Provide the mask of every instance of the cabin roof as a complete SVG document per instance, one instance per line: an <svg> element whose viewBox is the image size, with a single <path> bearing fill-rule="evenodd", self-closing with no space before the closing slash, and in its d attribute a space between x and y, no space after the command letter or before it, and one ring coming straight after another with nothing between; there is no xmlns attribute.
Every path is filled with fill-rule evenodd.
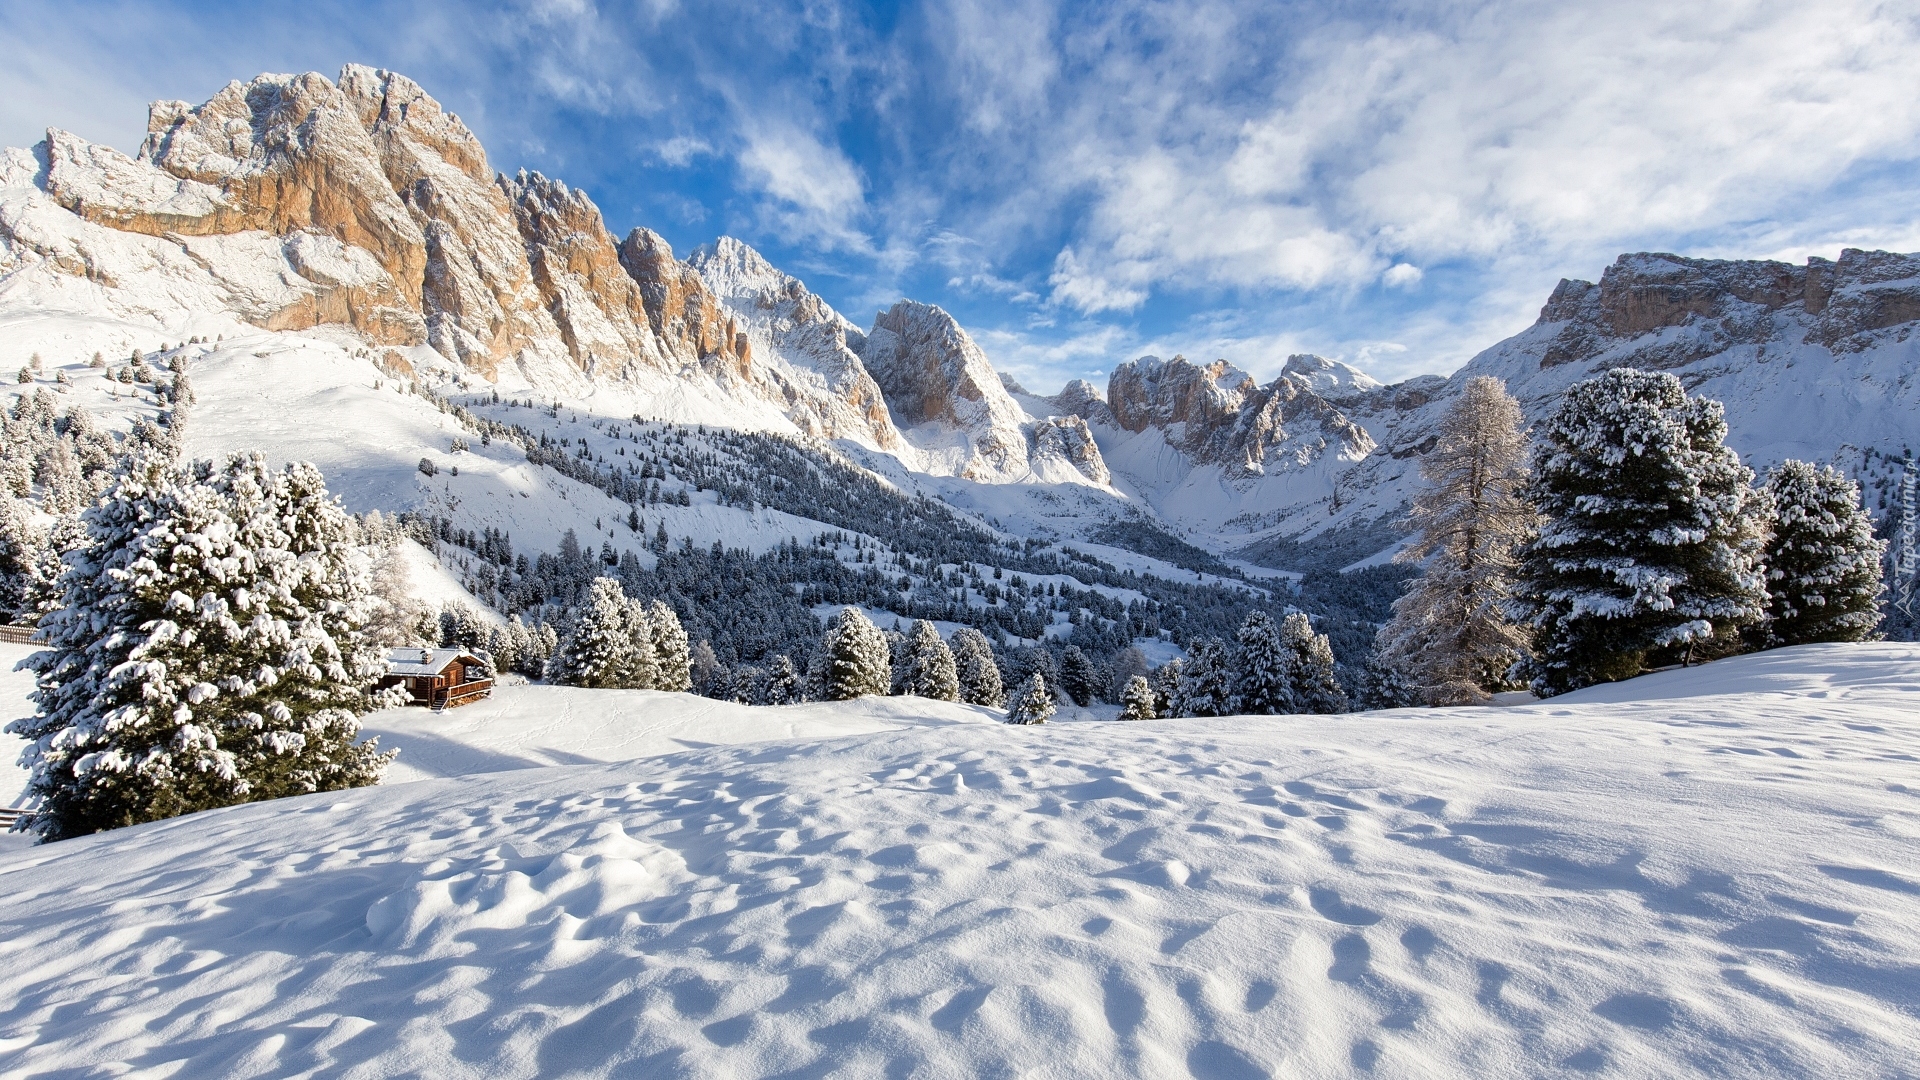
<svg viewBox="0 0 1920 1080"><path fill-rule="evenodd" d="M442 674L456 661L464 661L471 664L484 665L483 661L467 652L457 649L400 648L388 650L387 658L390 674L412 676L434 676Z"/></svg>

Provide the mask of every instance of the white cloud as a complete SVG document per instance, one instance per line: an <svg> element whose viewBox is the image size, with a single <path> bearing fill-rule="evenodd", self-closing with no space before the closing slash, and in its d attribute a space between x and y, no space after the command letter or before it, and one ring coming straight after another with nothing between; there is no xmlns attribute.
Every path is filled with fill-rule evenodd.
<svg viewBox="0 0 1920 1080"><path fill-rule="evenodd" d="M1410 289L1418 285L1424 277L1424 273L1419 267L1406 263L1397 263L1386 270L1380 278L1384 285L1394 288Z"/></svg>
<svg viewBox="0 0 1920 1080"><path fill-rule="evenodd" d="M676 168L684 168L697 157L712 155L714 148L704 139L692 136L681 135L653 144L652 153L666 164Z"/></svg>
<svg viewBox="0 0 1920 1080"><path fill-rule="evenodd" d="M844 246L865 247L866 239L857 222L865 206L864 184L858 168L836 147L794 126L767 126L746 133L745 144L737 156L740 166L751 182L781 205L775 211L780 221L813 236Z"/></svg>

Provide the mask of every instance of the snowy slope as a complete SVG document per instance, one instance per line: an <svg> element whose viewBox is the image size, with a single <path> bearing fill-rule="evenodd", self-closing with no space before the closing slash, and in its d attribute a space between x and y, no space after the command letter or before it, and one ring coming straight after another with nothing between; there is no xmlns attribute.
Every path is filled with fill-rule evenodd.
<svg viewBox="0 0 1920 1080"><path fill-rule="evenodd" d="M0 856L7 896L0 1072L265 1076L1306 1076L1906 1076L1920 1053L1919 762L1920 648L1865 644L1749 656L1608 688L1620 704L1577 695L1533 707L1011 729L977 723L701 750L617 764L526 769L230 809Z"/></svg>

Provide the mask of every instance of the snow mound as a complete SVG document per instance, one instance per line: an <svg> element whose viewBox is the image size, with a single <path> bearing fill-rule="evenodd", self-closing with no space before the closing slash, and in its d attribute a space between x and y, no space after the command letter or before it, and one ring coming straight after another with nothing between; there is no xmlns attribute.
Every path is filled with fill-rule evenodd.
<svg viewBox="0 0 1920 1080"><path fill-rule="evenodd" d="M1736 664L1635 681L1645 699L1625 705L1567 698L1516 708L1010 728L962 723L832 739L763 742L611 764L527 769L238 807L0 856L8 902L1 969L0 1072L11 1074L574 1076L1423 1076L1882 1076L1906 1074L1920 1053L1920 878L1911 859L1920 816L1914 645L1870 645L1753 657L1759 690L1740 690ZM1659 696L1719 679L1711 696ZM1852 674L1824 675L1841 653Z"/></svg>

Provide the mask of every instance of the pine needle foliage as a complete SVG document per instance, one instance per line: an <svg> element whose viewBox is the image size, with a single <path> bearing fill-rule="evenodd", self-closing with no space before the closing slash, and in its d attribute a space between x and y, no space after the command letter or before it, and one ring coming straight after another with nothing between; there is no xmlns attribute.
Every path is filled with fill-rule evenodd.
<svg viewBox="0 0 1920 1080"><path fill-rule="evenodd" d="M1056 708L1053 696L1041 674L1035 672L1015 691L1006 723L1018 725L1032 725L1043 724L1054 715Z"/></svg>
<svg viewBox="0 0 1920 1080"><path fill-rule="evenodd" d="M1139 675L1135 675L1129 678L1121 694L1121 705L1120 720L1138 720L1153 719L1157 717L1155 694L1146 677Z"/></svg>
<svg viewBox="0 0 1920 1080"><path fill-rule="evenodd" d="M1858 485L1833 468L1790 459L1771 469L1764 486L1772 505L1772 530L1766 547L1767 587L1766 644L1775 646L1874 639L1882 617L1878 603L1884 592L1882 564L1886 545L1874 537L1871 520L1863 508Z"/></svg>
<svg viewBox="0 0 1920 1080"><path fill-rule="evenodd" d="M1526 493L1545 521L1539 533L1520 549L1510 614L1531 628L1533 657L1520 666L1536 695L1549 696L1597 683L1629 678L1651 667L1713 658L1740 650L1742 629L1762 619L1766 597L1761 561L1765 534L1764 501L1751 490L1752 474L1723 442L1727 431L1721 404L1689 397L1673 374L1620 367L1570 388L1555 414L1539 427Z"/></svg>
<svg viewBox="0 0 1920 1080"><path fill-rule="evenodd" d="M890 652L885 636L858 608L845 607L825 635L822 644L825 666L822 695L829 701L851 700L866 695L887 696L892 686Z"/></svg>
<svg viewBox="0 0 1920 1080"><path fill-rule="evenodd" d="M358 715L394 702L375 687L386 671L383 649L364 632L370 613L370 560L359 545L358 526L327 493L320 471L303 463L275 472L256 454L174 467L160 454L139 459L83 518L87 533L60 579L61 607L41 620L48 648L27 661L38 677L38 714L7 728L28 739L29 792L44 802L21 826L53 840L244 802L374 784L393 755L359 739Z"/></svg>
<svg viewBox="0 0 1920 1080"><path fill-rule="evenodd" d="M931 622L921 620L916 622L908 636L906 663L903 679L905 693L935 700L958 701L960 694L960 686L954 654Z"/></svg>

